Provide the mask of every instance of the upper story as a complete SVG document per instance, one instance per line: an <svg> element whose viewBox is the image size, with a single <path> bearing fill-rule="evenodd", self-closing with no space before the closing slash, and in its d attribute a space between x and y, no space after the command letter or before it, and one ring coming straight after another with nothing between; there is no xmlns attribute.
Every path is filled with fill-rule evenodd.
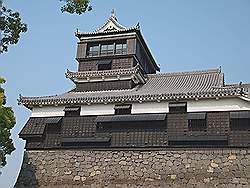
<svg viewBox="0 0 250 188"><path fill-rule="evenodd" d="M93 32L76 32L75 34L79 39L76 58L79 64L78 68L78 72L93 71L101 71L123 69L130 69L138 65L142 71L143 74L153 74L160 70L159 66L156 63L141 33L139 23L134 26L130 28L126 28L119 23L113 11L112 13L104 25Z"/></svg>

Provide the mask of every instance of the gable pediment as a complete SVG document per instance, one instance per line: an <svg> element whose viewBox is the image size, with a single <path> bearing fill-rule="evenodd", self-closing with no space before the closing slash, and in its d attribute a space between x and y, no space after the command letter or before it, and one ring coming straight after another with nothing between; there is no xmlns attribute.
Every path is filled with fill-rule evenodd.
<svg viewBox="0 0 250 188"><path fill-rule="evenodd" d="M114 31L119 31L124 30L127 28L123 26L117 21L117 18L113 15L111 16L110 16L106 23L103 26L96 30L96 32Z"/></svg>

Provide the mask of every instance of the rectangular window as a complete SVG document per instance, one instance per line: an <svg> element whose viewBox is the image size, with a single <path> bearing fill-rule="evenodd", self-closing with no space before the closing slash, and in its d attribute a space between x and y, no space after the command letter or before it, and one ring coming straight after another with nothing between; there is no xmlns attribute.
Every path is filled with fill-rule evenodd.
<svg viewBox="0 0 250 188"><path fill-rule="evenodd" d="M169 102L169 112L172 113L186 113L187 111L187 103L185 102L178 102L180 103L175 102L171 102L170 104Z"/></svg>
<svg viewBox="0 0 250 188"><path fill-rule="evenodd" d="M230 112L230 129L236 131L246 131L250 130L250 111L243 111L241 112Z"/></svg>
<svg viewBox="0 0 250 188"><path fill-rule="evenodd" d="M115 109L115 115L118 115L131 114L131 110L132 106L131 104L127 104L123 105L115 105L114 111Z"/></svg>
<svg viewBox="0 0 250 188"><path fill-rule="evenodd" d="M89 47L88 54L89 57L98 56L99 54L99 45L93 45Z"/></svg>
<svg viewBox="0 0 250 188"><path fill-rule="evenodd" d="M45 121L46 125L46 133L59 133L61 129L61 125L62 117L49 117L51 118L47 118Z"/></svg>
<svg viewBox="0 0 250 188"><path fill-rule="evenodd" d="M207 130L206 119L206 113L188 113L188 127L189 131L205 131Z"/></svg>
<svg viewBox="0 0 250 188"><path fill-rule="evenodd" d="M122 54L126 54L127 52L127 45L125 40L124 42L116 43L118 44L113 43L99 44L90 44L88 48L88 55L89 57L93 57L101 55L105 56L107 55Z"/></svg>
<svg viewBox="0 0 250 188"><path fill-rule="evenodd" d="M80 116L80 109L82 108L78 107L65 107L64 112L65 110L65 117L71 117Z"/></svg>
<svg viewBox="0 0 250 188"><path fill-rule="evenodd" d="M98 62L98 70L111 70L112 66L112 61L110 60L106 61L102 61Z"/></svg>
<svg viewBox="0 0 250 188"><path fill-rule="evenodd" d="M56 124L60 123L60 122L62 119L62 117L49 117L51 118L47 118L45 121L46 124Z"/></svg>
<svg viewBox="0 0 250 188"><path fill-rule="evenodd" d="M104 44L106 45L101 45L101 55L113 55L114 53L114 44Z"/></svg>
<svg viewBox="0 0 250 188"><path fill-rule="evenodd" d="M121 44L116 44L116 46L115 53L118 54L126 54L127 52L127 44L125 43L119 43Z"/></svg>

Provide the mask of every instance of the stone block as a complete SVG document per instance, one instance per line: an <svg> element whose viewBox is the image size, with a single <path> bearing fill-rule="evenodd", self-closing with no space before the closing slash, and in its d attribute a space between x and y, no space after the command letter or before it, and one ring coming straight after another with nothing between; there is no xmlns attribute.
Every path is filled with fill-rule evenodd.
<svg viewBox="0 0 250 188"><path fill-rule="evenodd" d="M228 185L237 186L249 186L250 159L248 150L240 150L234 149L234 151L226 150L221 151L215 150L203 151L197 150L160 151L95 151L73 150L47 152L27 151L25 159L23 163L21 172L18 178L17 184L27 184L25 185L36 184L46 186L55 184L62 185L66 184L70 186L76 184L81 184L81 187L91 186L89 184L104 186L119 184L123 185L123 183L129 187L135 187L139 185L146 187L158 187L168 185L168 187L187 187L185 185L193 186L206 185L228 187ZM149 186L145 186L146 181Z"/></svg>
<svg viewBox="0 0 250 188"><path fill-rule="evenodd" d="M79 176L75 176L73 179L73 181L78 181L82 178Z"/></svg>
<svg viewBox="0 0 250 188"><path fill-rule="evenodd" d="M230 155L228 156L228 160L236 160L236 158L237 158L235 154Z"/></svg>

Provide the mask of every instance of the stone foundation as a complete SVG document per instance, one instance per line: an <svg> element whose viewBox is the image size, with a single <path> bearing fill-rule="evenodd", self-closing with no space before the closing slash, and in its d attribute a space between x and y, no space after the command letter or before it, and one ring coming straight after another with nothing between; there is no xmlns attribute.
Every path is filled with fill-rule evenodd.
<svg viewBox="0 0 250 188"><path fill-rule="evenodd" d="M202 187L250 187L250 150L246 149L239 149L235 150L223 149L210 150L206 149L186 150L183 149L179 150L165 150L143 151L112 151L68 150L40 151L26 151L24 157L22 168L15 187L92 187L128 187Z"/></svg>

